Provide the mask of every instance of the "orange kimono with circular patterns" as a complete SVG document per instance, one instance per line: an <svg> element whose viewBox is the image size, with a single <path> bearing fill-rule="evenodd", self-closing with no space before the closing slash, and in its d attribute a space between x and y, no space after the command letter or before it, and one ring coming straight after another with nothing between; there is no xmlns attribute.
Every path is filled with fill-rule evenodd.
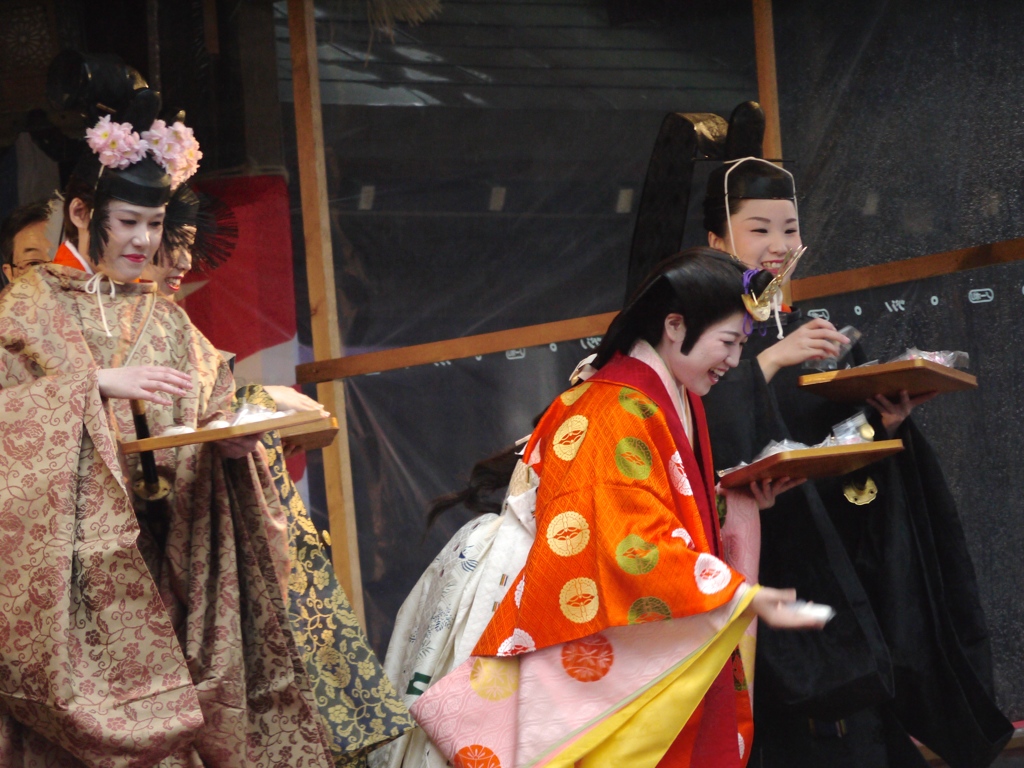
<svg viewBox="0 0 1024 768"><path fill-rule="evenodd" d="M536 508L537 537L521 574L498 608L475 649L474 656L509 656L591 636L607 628L664 620L712 611L730 602L744 577L723 562L711 473L710 448L700 399L691 397L698 451L691 450L677 411L658 373L639 360L618 355L590 380L566 391L549 407L523 453L540 478ZM730 739L729 750L735 750L737 728L751 736L749 700L739 656L734 654L676 744L689 755L702 751L700 734ZM675 746L661 764L689 764L689 757L674 761ZM709 722L711 699L716 719L725 719L720 728Z"/></svg>

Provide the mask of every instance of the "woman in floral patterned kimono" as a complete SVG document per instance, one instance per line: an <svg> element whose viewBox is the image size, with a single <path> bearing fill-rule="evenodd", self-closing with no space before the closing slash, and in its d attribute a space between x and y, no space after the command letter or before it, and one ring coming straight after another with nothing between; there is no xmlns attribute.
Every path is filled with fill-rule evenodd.
<svg viewBox="0 0 1024 768"><path fill-rule="evenodd" d="M132 497L133 461L123 462L117 448L118 433L130 439L135 434L128 398L150 401L149 427L156 436L173 426L197 428L230 412L235 384L221 356L174 305L157 299L152 284L136 282L159 244L169 189L195 171L199 149L186 126L151 122L154 111L125 120L106 117L87 133L92 151L76 171L65 196L68 239L53 263L38 267L0 296L0 569L0 764L7 766L331 766L329 748L289 626L264 521L281 514L270 471L243 441L156 452L157 468L172 490L162 505L166 541L158 544L137 521L146 504Z"/></svg>
<svg viewBox="0 0 1024 768"><path fill-rule="evenodd" d="M304 662L323 723L328 734L336 766L363 765L367 753L412 728L414 724L374 654L325 553L317 531L283 462L287 450L276 430L263 434L258 451L269 467L286 520L282 521L286 553L286 607L297 649ZM166 240L143 272L143 279L152 280L161 295L173 302L183 278L195 267L200 270L213 268L230 253L223 246L233 218L215 199L194 193L184 184L173 193L167 209L168 221L185 237ZM289 387L253 384L237 389L236 400L278 410L323 410L321 404Z"/></svg>
<svg viewBox="0 0 1024 768"><path fill-rule="evenodd" d="M426 689L412 708L414 716L442 754L457 765L643 766L743 766L751 739L750 701L736 644L754 615L778 627L820 627L787 604L796 593L753 585L726 562L714 496L709 442L700 399L738 360L745 334L744 282L762 290L768 278L711 249L691 249L663 263L611 325L596 358L593 375L552 402L524 449L524 463L537 479L531 525L536 538L467 661Z"/></svg>

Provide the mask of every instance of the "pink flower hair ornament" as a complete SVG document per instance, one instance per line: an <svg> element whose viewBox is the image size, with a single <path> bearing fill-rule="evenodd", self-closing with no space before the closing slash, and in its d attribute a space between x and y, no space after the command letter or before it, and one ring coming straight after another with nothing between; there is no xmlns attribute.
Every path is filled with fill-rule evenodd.
<svg viewBox="0 0 1024 768"><path fill-rule="evenodd" d="M173 190L198 171L199 161L203 156L192 129L179 120L169 126L162 120L155 120L148 131L143 132L142 136L155 160L163 166L171 177L171 186Z"/></svg>
<svg viewBox="0 0 1024 768"><path fill-rule="evenodd" d="M98 157L102 165L112 168L123 169L141 160L146 155L147 147L129 123L114 123L109 116L103 116L94 127L86 130L86 140L91 149Z"/></svg>
<svg viewBox="0 0 1024 768"><path fill-rule="evenodd" d="M141 136L135 131L130 123L115 123L109 115L101 118L94 127L86 130L86 139L90 148L97 156L102 165L111 168L123 169L141 160L149 153L170 175L173 190L197 172L202 153L191 129L178 120L169 127L163 120L155 120L149 130L143 132Z"/></svg>

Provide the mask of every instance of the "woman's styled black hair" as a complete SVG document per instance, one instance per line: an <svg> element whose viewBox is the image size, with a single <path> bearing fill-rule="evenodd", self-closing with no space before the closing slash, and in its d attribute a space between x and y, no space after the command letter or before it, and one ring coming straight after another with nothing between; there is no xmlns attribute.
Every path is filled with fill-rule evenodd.
<svg viewBox="0 0 1024 768"><path fill-rule="evenodd" d="M109 198L97 194L95 183L81 176L73 173L64 192L64 208L63 215L64 237L74 245L79 246L79 232L70 215L71 204L76 198L81 200L90 211L89 232L89 253L81 254L94 264L98 264L108 240L108 208Z"/></svg>
<svg viewBox="0 0 1024 768"><path fill-rule="evenodd" d="M747 312L742 296L749 291L761 294L773 277L766 271L749 270L742 263L725 253L708 247L694 247L679 253L661 262L636 291L624 310L613 320L597 351L593 366L600 368L617 352L628 354L635 341L642 338L654 346L661 341L666 316L678 312L684 319L686 332L681 351L687 355L709 326L738 312ZM477 514L501 512L501 502L498 496L508 485L518 458L517 447L510 447L477 463L473 468L468 486L461 491L442 496L432 502L428 511L428 526L446 510L461 504Z"/></svg>
<svg viewBox="0 0 1024 768"><path fill-rule="evenodd" d="M725 189L725 174L734 166L728 177L729 188L728 205L728 215L735 214L741 202L746 199L784 199L795 200L795 187L790 175L773 164L752 158L748 158L724 165L716 169L709 175L703 205L704 215L703 222L705 230L725 239L727 232L727 211Z"/></svg>
<svg viewBox="0 0 1024 768"><path fill-rule="evenodd" d="M161 245L154 257L154 264L161 265L164 259L169 259L174 252L181 248L187 249L192 257L192 271L203 272L214 269L227 261L233 253L239 238L238 222L233 209L218 198L203 192L197 192L184 182L172 192L167 205Z"/></svg>
<svg viewBox="0 0 1024 768"><path fill-rule="evenodd" d="M89 122L95 122L101 103L103 114L109 114L115 122L130 123L136 133L141 134L151 127L162 107L159 93L148 88L138 73L113 56L88 56L69 51L59 55L51 64L48 74L48 87L55 106L80 110ZM124 168L103 167L98 156L82 141L81 152L64 193L64 236L78 248L78 231L68 214L75 198L81 199L90 212L90 252L82 255L98 265L108 240L108 214L111 200L119 200L144 207L161 207L167 204L171 190L171 179L166 170L148 155Z"/></svg>
<svg viewBox="0 0 1024 768"><path fill-rule="evenodd" d="M428 507L427 524L428 529L442 513L455 506L462 505L476 515L490 513L497 514L501 512L504 494L519 458L518 453L519 447L514 445L476 463L472 468L467 486L460 491L447 494L434 499Z"/></svg>
<svg viewBox="0 0 1024 768"><path fill-rule="evenodd" d="M109 206L114 199L145 207L158 207L165 206L170 196L170 177L150 158L146 158L124 171L104 169L89 151L79 162L69 181L64 193L64 236L78 248L78 231L70 216L70 206L76 198L82 200L90 212L89 234L90 238L89 254L82 254L95 264L99 263L108 240L108 228Z"/></svg>
<svg viewBox="0 0 1024 768"><path fill-rule="evenodd" d="M678 312L683 318L687 331L680 351L688 355L700 337L709 326L738 312L746 312L742 297L745 291L744 278L746 266L727 254L708 247L694 247L677 254L659 263L632 297L623 311L613 320L600 345L593 365L600 369L616 352L627 354L637 339L643 339L655 347L663 337L665 317ZM758 272L749 286L757 293L761 292L772 279L768 272Z"/></svg>

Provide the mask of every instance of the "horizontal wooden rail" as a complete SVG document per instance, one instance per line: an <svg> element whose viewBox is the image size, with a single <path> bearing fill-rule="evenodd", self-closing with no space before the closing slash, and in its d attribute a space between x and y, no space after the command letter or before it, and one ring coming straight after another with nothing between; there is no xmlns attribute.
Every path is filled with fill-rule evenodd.
<svg viewBox="0 0 1024 768"><path fill-rule="evenodd" d="M794 280L792 286L793 300L798 301L846 293L932 277L1024 259L1024 238L999 242L834 273Z"/></svg>
<svg viewBox="0 0 1024 768"><path fill-rule="evenodd" d="M603 335L616 312L601 314L430 343L297 365L296 374L298 384L312 383L401 368L506 351L512 349L567 341L585 337Z"/></svg>
<svg viewBox="0 0 1024 768"><path fill-rule="evenodd" d="M601 314L430 343L303 364L296 367L297 381L301 384L322 382L364 374L506 351L510 349L555 343L604 334L616 312ZM894 262L795 280L792 284L793 301L802 301L947 274L1024 259L1024 237Z"/></svg>

